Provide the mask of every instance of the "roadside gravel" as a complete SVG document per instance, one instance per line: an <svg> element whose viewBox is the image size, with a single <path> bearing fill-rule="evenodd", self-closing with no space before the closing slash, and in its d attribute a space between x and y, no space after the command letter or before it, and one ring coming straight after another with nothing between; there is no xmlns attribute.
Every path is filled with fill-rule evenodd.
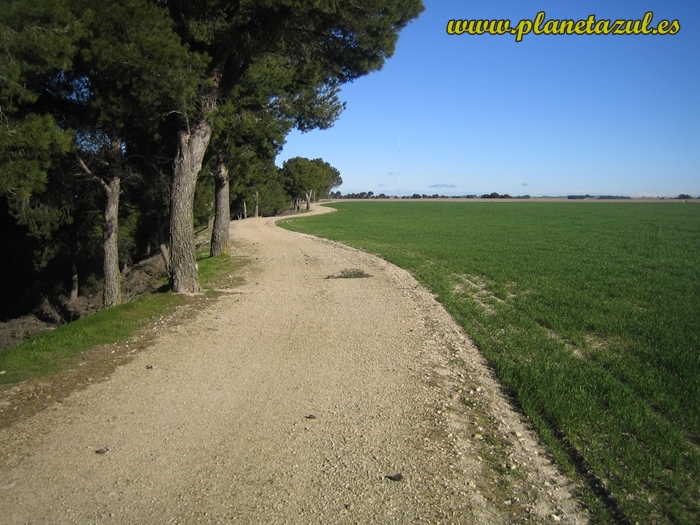
<svg viewBox="0 0 700 525"><path fill-rule="evenodd" d="M260 218L231 223L236 255L252 257L243 285L230 290L187 323L163 330L152 345L106 379L0 432L0 523L518 523L586 523L589 517L572 494L575 486L555 470L525 423L503 395L475 346L433 297L406 272L378 258L344 246L277 228L274 219ZM346 269L361 269L372 277L325 279ZM319 206L313 213L330 211Z"/></svg>

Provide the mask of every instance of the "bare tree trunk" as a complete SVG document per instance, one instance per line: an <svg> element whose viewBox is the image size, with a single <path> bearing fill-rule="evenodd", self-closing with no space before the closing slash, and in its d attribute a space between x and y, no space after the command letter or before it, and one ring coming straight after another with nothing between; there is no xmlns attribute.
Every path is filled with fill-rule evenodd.
<svg viewBox="0 0 700 525"><path fill-rule="evenodd" d="M118 256L118 214L121 178L119 174L119 161L121 154L122 142L117 139L113 139L110 153L112 157L112 176L106 181L102 178L95 175L92 172L78 155L77 160L80 167L85 173L100 184L105 192L107 201L105 207L104 216L105 220L103 248L104 254L103 263L104 283L103 302L105 309L121 303L121 292Z"/></svg>
<svg viewBox="0 0 700 525"><path fill-rule="evenodd" d="M74 301L78 298L79 286L79 278L77 268L76 254L74 250L71 254L71 280L70 301Z"/></svg>
<svg viewBox="0 0 700 525"><path fill-rule="evenodd" d="M162 256L167 271L169 272L170 264L170 254L168 246L166 242L165 229L168 224L168 218L164 218L160 220L158 227L158 234L159 250Z"/></svg>
<svg viewBox="0 0 700 525"><path fill-rule="evenodd" d="M306 210L309 211L310 209L310 204L313 191L314 190L309 190L309 191L305 193L306 203Z"/></svg>
<svg viewBox="0 0 700 525"><path fill-rule="evenodd" d="M170 241L171 256L169 272L171 284L174 291L180 293L203 293L198 280L193 219L193 205L196 181L202 166L203 158L211 138L211 127L205 118L200 118L194 125L180 131L178 135L179 141L177 155L175 159L171 196Z"/></svg>
<svg viewBox="0 0 700 525"><path fill-rule="evenodd" d="M247 219L247 205L245 200L244 199L243 206L243 218L246 219Z"/></svg>
<svg viewBox="0 0 700 525"><path fill-rule="evenodd" d="M104 247L104 254L103 269L105 281L104 284L104 307L107 308L115 306L121 303L120 274L118 256L118 215L120 188L120 184L121 180L119 176L113 176L105 185L107 200L105 208Z"/></svg>
<svg viewBox="0 0 700 525"><path fill-rule="evenodd" d="M255 199L254 216L256 219L259 215L259 192L256 191L254 198Z"/></svg>
<svg viewBox="0 0 700 525"><path fill-rule="evenodd" d="M217 171L214 177L215 181L215 216L214 225L212 233L210 255L213 257L227 252L229 238L230 214L229 191L229 171L224 159L220 159L217 167Z"/></svg>

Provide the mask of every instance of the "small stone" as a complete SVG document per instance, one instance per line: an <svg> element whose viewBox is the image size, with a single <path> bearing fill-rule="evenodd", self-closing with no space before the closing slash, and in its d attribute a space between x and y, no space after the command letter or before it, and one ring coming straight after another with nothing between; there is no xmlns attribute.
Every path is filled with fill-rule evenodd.
<svg viewBox="0 0 700 525"><path fill-rule="evenodd" d="M307 419L317 419L317 418L314 414L310 414L304 417Z"/></svg>
<svg viewBox="0 0 700 525"><path fill-rule="evenodd" d="M403 479L403 475L400 473L396 473L398 474L391 475L387 475L386 478L392 481L400 481Z"/></svg>
<svg viewBox="0 0 700 525"><path fill-rule="evenodd" d="M98 454L105 454L109 451L109 447L103 447L105 448L100 448L95 451Z"/></svg>
<svg viewBox="0 0 700 525"><path fill-rule="evenodd" d="M154 364L149 364L145 367L150 370L157 368L156 367L156 365Z"/></svg>
<svg viewBox="0 0 700 525"><path fill-rule="evenodd" d="M561 517L555 514L550 515L555 522L559 522L561 521Z"/></svg>

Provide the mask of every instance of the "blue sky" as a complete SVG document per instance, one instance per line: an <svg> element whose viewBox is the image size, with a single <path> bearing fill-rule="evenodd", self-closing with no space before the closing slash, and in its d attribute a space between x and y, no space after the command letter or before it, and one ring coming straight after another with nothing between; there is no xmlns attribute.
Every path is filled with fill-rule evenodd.
<svg viewBox="0 0 700 525"><path fill-rule="evenodd" d="M348 104L333 128L305 133L291 132L276 164L292 157L322 158L340 170L344 183L339 189L344 193L366 191L391 195L417 193L455 195L497 192L521 195L609 194L639 196L700 195L700 0L636 1L531 1L480 1L423 0L427 10L401 33L394 56L386 62L384 68L343 87L340 98ZM662 19L679 20L682 29L675 35L622 36L526 35L519 44L512 35L447 35L446 28L449 19L509 19L514 26L522 19L534 19L539 11L546 12L546 19L586 19L592 14L598 19L641 19L648 10L654 12L653 27Z"/></svg>

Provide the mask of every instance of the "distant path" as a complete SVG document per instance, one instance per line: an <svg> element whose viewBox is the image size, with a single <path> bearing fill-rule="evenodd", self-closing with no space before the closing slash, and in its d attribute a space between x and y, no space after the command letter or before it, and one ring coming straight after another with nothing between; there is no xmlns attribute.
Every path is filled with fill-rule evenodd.
<svg viewBox="0 0 700 525"><path fill-rule="evenodd" d="M586 516L570 496L570 484L553 469L519 418L502 398L477 351L444 310L408 273L365 253L276 227L273 219L263 218L232 222L231 231L240 253L254 257L244 283L185 325L163 332L153 345L105 381L69 396L64 402L0 432L0 524L39 523L510 523L518 521L585 523ZM373 277L360 279L324 279L345 268L361 268ZM94 453L100 447L110 447L104 455ZM397 482L385 476L402 474Z"/></svg>

